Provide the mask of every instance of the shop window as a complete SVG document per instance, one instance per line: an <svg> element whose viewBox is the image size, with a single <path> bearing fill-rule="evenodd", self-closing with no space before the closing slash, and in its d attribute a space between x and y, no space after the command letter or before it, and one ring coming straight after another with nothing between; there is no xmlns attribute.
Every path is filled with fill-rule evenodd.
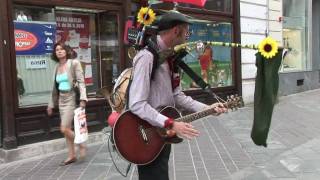
<svg viewBox="0 0 320 180"><path fill-rule="evenodd" d="M189 28L190 34L189 42L199 42L190 52L183 60L201 77L214 88L215 87L219 87L230 86L233 84L232 77L232 63L231 48L227 47L217 46L210 46L206 44L207 41L228 42L232 42L232 27L231 23L221 22L208 22L202 23L193 23ZM190 78L188 75L183 72L181 75L182 79L181 84L184 90L188 90L196 88L199 88Z"/></svg>
<svg viewBox="0 0 320 180"><path fill-rule="evenodd" d="M227 13L231 13L232 11L232 0L207 0L205 4L204 9L214 11ZM179 6L187 7L192 8L198 8L200 7L190 4L179 3Z"/></svg>
<svg viewBox="0 0 320 180"><path fill-rule="evenodd" d="M102 85L103 78L102 74L109 77L116 76L119 60L119 51L117 30L117 16L108 14L107 18L102 19L100 24L101 14L106 14L106 12L97 10L61 7L46 8L40 7L16 5L14 9L14 26L17 72L17 89L19 96L19 106L26 106L45 105L48 101L52 88L55 63L51 58L54 43L60 41L70 46L77 54L76 58L80 61L84 71L86 85L88 94L94 94L98 88L109 83L110 85L113 80L108 80ZM102 63L100 59L110 61L107 65ZM112 69L105 75L105 69Z"/></svg>
<svg viewBox="0 0 320 180"><path fill-rule="evenodd" d="M283 72L292 71L297 71L306 70L308 66L309 60L307 59L308 47L308 0L283 0L283 14L284 18L283 25L283 43L284 47L291 49L290 50L285 57L283 62L282 69Z"/></svg>

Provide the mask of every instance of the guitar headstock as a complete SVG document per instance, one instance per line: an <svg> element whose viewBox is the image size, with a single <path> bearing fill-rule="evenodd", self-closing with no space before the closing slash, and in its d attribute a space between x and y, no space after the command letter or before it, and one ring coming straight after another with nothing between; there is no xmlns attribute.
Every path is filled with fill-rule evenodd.
<svg viewBox="0 0 320 180"><path fill-rule="evenodd" d="M236 93L235 95L233 95L227 96L227 99L225 105L228 109L235 110L244 106L243 98L242 97L237 95Z"/></svg>

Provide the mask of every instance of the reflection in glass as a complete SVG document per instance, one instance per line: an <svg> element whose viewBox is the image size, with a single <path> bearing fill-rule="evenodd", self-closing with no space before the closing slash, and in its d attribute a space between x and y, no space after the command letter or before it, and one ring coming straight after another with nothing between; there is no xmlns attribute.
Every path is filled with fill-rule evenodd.
<svg viewBox="0 0 320 180"><path fill-rule="evenodd" d="M183 60L201 77L208 83L213 87L232 86L232 74L231 47L213 46L206 45L206 41L232 42L231 34L232 34L231 24L227 23L219 22L209 23L205 23L195 23L189 26L192 33L188 41L191 42L198 41L203 43L198 43L196 48L192 50ZM193 88L199 88L191 79L188 75L183 72L181 75L182 79L181 84L183 89L185 90Z"/></svg>

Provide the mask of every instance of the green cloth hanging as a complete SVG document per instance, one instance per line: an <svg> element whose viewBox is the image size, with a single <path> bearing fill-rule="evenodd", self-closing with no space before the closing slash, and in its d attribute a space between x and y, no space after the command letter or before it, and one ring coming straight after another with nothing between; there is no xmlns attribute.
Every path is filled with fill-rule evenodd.
<svg viewBox="0 0 320 180"><path fill-rule="evenodd" d="M267 147L267 143L266 143L271 122L273 109L277 98L278 89L279 85L279 77L278 73L281 63L282 59L282 55L283 49L279 49L277 54L273 58L267 59L260 54L262 53L256 53L256 60L257 74L255 82L254 103L254 120L252 129L251 133L251 137L253 141L256 145L261 145Z"/></svg>

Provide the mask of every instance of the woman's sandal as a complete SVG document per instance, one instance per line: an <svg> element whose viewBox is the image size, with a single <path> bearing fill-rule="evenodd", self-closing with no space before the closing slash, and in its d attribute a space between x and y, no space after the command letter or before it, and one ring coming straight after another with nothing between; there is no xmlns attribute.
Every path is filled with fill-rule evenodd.
<svg viewBox="0 0 320 180"><path fill-rule="evenodd" d="M74 157L75 158L70 159L66 161L62 161L59 165L61 166L65 166L75 162L78 160Z"/></svg>

